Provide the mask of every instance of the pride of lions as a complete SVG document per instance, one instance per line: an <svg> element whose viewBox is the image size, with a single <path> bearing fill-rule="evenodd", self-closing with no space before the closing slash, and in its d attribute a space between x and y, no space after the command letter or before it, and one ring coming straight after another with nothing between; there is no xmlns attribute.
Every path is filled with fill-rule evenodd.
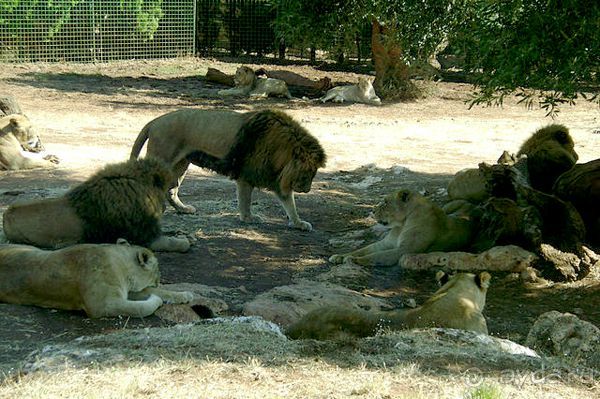
<svg viewBox="0 0 600 399"><path fill-rule="evenodd" d="M167 200L179 213L195 213L194 207L181 203L177 193L190 163L210 169L236 181L240 222L260 222L251 210L253 188L265 188L273 192L286 212L290 227L310 232L312 225L298 216L293 192L308 193L317 171L325 165L326 155L318 140L284 111L268 110L240 113L229 111L184 109L160 116L144 126L132 147L130 159L121 163L108 165L61 197L13 204L3 214L3 231L11 244L0 245L0 302L85 311L91 317L126 315L143 317L151 314L165 302L186 303L194 299L191 292L173 292L160 288L158 262L151 250L185 252L191 247L186 237L167 237L161 233L160 221ZM440 207L418 193L402 189L387 195L375 209L375 218L391 228L382 240L344 254L333 254L328 261L333 264L351 262L365 266L396 266L404 254L465 250L472 248L485 220L481 203L498 192L477 171L458 173L449 188L450 203ZM483 271L479 274L461 273L451 276L441 272L436 276L442 287L421 306L414 309L379 313L353 310L340 306L312 311L287 329L289 337L322 339L372 335L382 328L448 327L488 333L483 311L491 276ZM550 194L555 181L574 166L578 158L568 129L561 125L550 125L538 130L524 143L515 159L524 156L527 172L524 176L532 190ZM33 149L39 141L25 116L10 115L0 118L0 165L4 169L43 167L53 165L51 160L31 160L21 155L21 149ZM146 157L138 157L147 142Z"/></svg>

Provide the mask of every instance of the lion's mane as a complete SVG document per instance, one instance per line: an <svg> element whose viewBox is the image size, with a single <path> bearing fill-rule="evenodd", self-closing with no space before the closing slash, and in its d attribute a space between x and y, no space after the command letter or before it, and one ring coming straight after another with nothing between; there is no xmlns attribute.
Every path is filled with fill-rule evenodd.
<svg viewBox="0 0 600 399"><path fill-rule="evenodd" d="M148 245L161 235L161 230L159 222L165 207L165 196L171 179L171 174L167 166L159 160L146 158L106 166L81 184L73 188L66 194L69 204L74 208L77 215L83 221L84 229L84 241L94 243L114 241L118 238L123 238L140 245Z"/></svg>
<svg viewBox="0 0 600 399"><path fill-rule="evenodd" d="M223 159L219 159L199 151L192 153L188 158L193 161L196 165L208 168L234 179L242 179L258 187L262 187L278 192L280 188L279 183L283 167L292 159L297 160L307 169L315 171L326 164L326 154L317 139L298 123L285 113L273 110L265 110L249 114L247 120L238 131L235 144Z"/></svg>

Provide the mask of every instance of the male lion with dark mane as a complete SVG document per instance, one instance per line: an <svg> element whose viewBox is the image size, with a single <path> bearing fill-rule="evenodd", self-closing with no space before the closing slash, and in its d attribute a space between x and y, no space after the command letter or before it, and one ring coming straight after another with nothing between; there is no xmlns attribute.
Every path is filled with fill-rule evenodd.
<svg viewBox="0 0 600 399"><path fill-rule="evenodd" d="M250 210L252 192L255 187L268 189L274 192L281 203L288 217L290 225L301 230L312 230L311 224L298 218L293 191L305 193L310 191L313 178L319 168L325 166L326 154L317 139L284 112L271 110L242 113L230 111L185 109L166 114L149 122L138 135L131 152L131 159L136 159L147 140L147 155L164 161L171 166L175 178L170 186L168 200L175 209L182 213L194 213L196 208L182 203L178 196L178 190L190 163L218 172L235 180L237 184L237 194L240 219L245 223L259 220Z"/></svg>
<svg viewBox="0 0 600 399"><path fill-rule="evenodd" d="M57 248L80 243L111 243L122 237L134 244L148 247L156 251L186 252L190 245L187 238L167 237L162 234L159 222L164 210L165 196L172 177L167 166L155 159L141 159L106 166L84 182L73 188L62 197L45 199L13 204L3 214L3 229L8 240L14 243L27 244L47 248Z"/></svg>

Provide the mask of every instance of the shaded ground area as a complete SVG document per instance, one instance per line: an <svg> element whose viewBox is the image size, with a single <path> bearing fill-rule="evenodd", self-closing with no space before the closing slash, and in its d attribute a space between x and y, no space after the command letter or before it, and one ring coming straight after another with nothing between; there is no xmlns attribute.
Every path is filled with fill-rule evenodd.
<svg viewBox="0 0 600 399"><path fill-rule="evenodd" d="M400 187L414 189L441 204L446 198L445 186L454 172L465 167L474 167L479 161L493 162L503 149L514 150L532 130L549 121L539 114L508 102L505 110L475 109L467 112L463 102L471 88L463 85L435 85L430 99L408 104L388 104L381 107L316 105L309 101L272 99L253 103L244 99L223 101L214 97L218 88L201 80L208 63L195 61L98 67L94 66L14 66L1 72L0 93L13 94L39 129L47 149L63 160L57 169L47 171L0 172L0 213L14 201L57 196L104 164L125 159L139 129L152 118L181 106L224 107L240 110L269 107L285 108L321 140L328 154L328 166L317 175L310 194L296 196L300 217L312 223L314 232L303 232L287 228L284 211L271 193L257 192L252 208L266 220L264 224L244 225L238 221L234 182L198 168L192 168L180 191L181 199L199 209L197 215L178 215L169 208L163 220L166 233L185 233L194 243L187 254L158 254L164 283L199 283L238 289L228 314L239 314L243 302L276 286L289 284L295 276L310 277L329 269L327 259L332 253L348 250L377 239L369 213L382 196ZM485 313L491 334L522 343L536 317L547 310L575 313L581 318L600 326L600 285L595 274L583 281L546 288L529 287L502 274L494 274ZM16 366L31 350L77 337L123 329L168 325L157 317L90 320L77 313L0 304L0 370L6 371ZM403 299L414 298L420 304L434 289L433 272L414 272L391 268L373 269L371 279L359 287L367 294ZM591 134L600 125L597 111L584 105L561 112L562 122L571 128L582 163L600 153L599 136ZM336 80L355 80L351 74L334 73ZM231 72L235 64L220 64L216 67ZM313 78L332 74L312 70ZM306 67L297 67L297 73L308 73ZM348 233L359 231L348 240Z"/></svg>

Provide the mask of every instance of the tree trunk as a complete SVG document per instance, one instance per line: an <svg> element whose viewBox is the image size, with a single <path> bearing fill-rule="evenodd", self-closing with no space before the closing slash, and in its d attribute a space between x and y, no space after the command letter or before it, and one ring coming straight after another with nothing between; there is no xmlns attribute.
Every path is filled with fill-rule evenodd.
<svg viewBox="0 0 600 399"><path fill-rule="evenodd" d="M209 67L206 74L206 80L218 83L232 87L235 86L234 79L233 75L228 75L214 68Z"/></svg>
<svg viewBox="0 0 600 399"><path fill-rule="evenodd" d="M376 75L374 83L374 87L378 95L385 99L408 99L417 97L419 91L409 79L409 70L408 66L402 59L402 50L400 44L396 42L392 34L392 30L380 24L377 20L373 20L371 40L373 59Z"/></svg>

